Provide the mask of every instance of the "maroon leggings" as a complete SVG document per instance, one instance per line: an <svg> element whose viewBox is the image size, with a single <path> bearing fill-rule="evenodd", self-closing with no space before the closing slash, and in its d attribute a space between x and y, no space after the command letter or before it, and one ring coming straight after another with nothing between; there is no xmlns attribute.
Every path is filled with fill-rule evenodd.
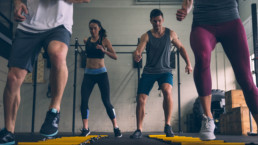
<svg viewBox="0 0 258 145"><path fill-rule="evenodd" d="M212 88L210 68L211 53L217 43L220 42L232 66L237 80L243 91L247 104L249 108L253 114L258 114L258 91L253 81L250 66L249 52L246 35L244 28L240 19L235 20L231 21L213 25L209 25L193 26L191 31L190 40L191 46L195 56L194 80L198 93L200 97L211 95L211 90Z"/></svg>

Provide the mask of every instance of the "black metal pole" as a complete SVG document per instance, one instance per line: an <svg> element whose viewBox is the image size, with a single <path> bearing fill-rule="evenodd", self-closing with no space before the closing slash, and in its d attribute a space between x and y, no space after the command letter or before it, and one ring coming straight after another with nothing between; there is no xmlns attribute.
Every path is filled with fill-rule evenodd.
<svg viewBox="0 0 258 145"><path fill-rule="evenodd" d="M75 113L76 97L76 84L77 80L76 82L77 76L77 62L78 48L79 44L78 43L78 38L75 38L75 59L74 74L74 83L73 88L74 86L73 99L73 117L72 132L74 136L75 132Z"/></svg>
<svg viewBox="0 0 258 145"><path fill-rule="evenodd" d="M257 11L256 4L253 3L251 6L252 20L253 36L253 41L254 53L255 57L254 61L255 69L256 83L256 87L258 84L258 77L257 72L258 74L258 62L257 64L258 56L258 46L257 31ZM248 133L248 135L252 135L254 134L253 131L252 116L251 112L249 110L250 129L250 133Z"/></svg>
<svg viewBox="0 0 258 145"><path fill-rule="evenodd" d="M138 72L137 70L138 74L138 85L139 87L140 75L140 63L143 63L141 62L142 60L141 58L140 62L137 63L137 68ZM137 47L140 42L140 38L138 38L138 40Z"/></svg>
<svg viewBox="0 0 258 145"><path fill-rule="evenodd" d="M258 56L258 43L257 32L258 34L257 29L257 11L256 4L252 4L251 8L252 7L251 11L252 9L252 20L253 36L253 41L254 53L255 57L254 61L255 67L256 85L257 87L258 85L258 62L257 64Z"/></svg>
<svg viewBox="0 0 258 145"><path fill-rule="evenodd" d="M34 66L33 79L33 99L32 114L32 120L31 133L34 133L34 129L35 117L35 107L36 99L36 95L37 89L36 91L37 87L37 67L38 61L36 58Z"/></svg>
<svg viewBox="0 0 258 145"><path fill-rule="evenodd" d="M177 75L178 79L178 125L179 133L182 133L181 124L181 100L180 97L181 99L180 92L180 84L181 86L180 77L180 55L178 50L177 52L177 73L178 77Z"/></svg>

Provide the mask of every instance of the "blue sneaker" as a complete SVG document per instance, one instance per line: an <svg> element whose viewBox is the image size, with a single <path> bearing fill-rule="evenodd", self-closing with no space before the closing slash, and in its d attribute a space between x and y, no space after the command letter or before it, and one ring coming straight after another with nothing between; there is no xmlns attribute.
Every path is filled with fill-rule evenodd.
<svg viewBox="0 0 258 145"><path fill-rule="evenodd" d="M82 127L80 136L84 136L85 137L89 135L90 133L90 129L89 128L87 129L83 128Z"/></svg>
<svg viewBox="0 0 258 145"><path fill-rule="evenodd" d="M164 132L166 135L166 137L174 137L174 132L173 134L172 127L171 126L166 124L164 128Z"/></svg>
<svg viewBox="0 0 258 145"><path fill-rule="evenodd" d="M122 137L122 134L119 128L114 128L114 131L115 137L120 138Z"/></svg>
<svg viewBox="0 0 258 145"><path fill-rule="evenodd" d="M142 134L141 130L139 130L137 129L131 136L130 134L130 138L133 139L138 139L142 138Z"/></svg>
<svg viewBox="0 0 258 145"><path fill-rule="evenodd" d="M60 113L54 112L53 113L50 109L47 113L45 120L40 130L40 134L47 137L52 137L56 135L57 135L58 131L58 127L60 115Z"/></svg>
<svg viewBox="0 0 258 145"><path fill-rule="evenodd" d="M0 145L14 145L15 143L15 135L7 130L6 128L5 128L1 130L0 133Z"/></svg>

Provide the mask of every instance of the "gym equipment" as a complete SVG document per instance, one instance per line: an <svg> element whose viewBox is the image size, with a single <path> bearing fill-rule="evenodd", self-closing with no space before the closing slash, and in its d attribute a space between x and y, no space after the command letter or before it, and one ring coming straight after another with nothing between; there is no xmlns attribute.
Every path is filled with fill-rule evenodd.
<svg viewBox="0 0 258 145"><path fill-rule="evenodd" d="M79 45L78 38L75 38L75 59L74 74L74 81L73 88L74 86L73 95L73 117L72 130L73 136L75 133L75 114L76 98L76 89L77 73L77 63L78 49Z"/></svg>
<svg viewBox="0 0 258 145"><path fill-rule="evenodd" d="M256 82L256 86L258 86L258 61L257 63L258 57L258 39L257 32L258 34L257 25L257 10L256 5L254 2L251 6L252 20L253 36L253 42L254 52L255 58L252 60L254 60L255 70ZM253 133L252 120L252 115L250 111L249 110L250 126L250 132L248 134L249 136L253 136L258 135L258 133Z"/></svg>
<svg viewBox="0 0 258 145"><path fill-rule="evenodd" d="M106 135L90 135L86 137L81 137L77 136L73 137L64 137L52 139L47 139L42 141L34 142L19 142L18 145L54 145L52 144L57 145L83 145L93 143L102 138L104 138L109 137Z"/></svg>
<svg viewBox="0 0 258 145"><path fill-rule="evenodd" d="M180 61L179 54L180 56L178 49L177 51L177 69L178 67L177 72L178 77L177 75L178 81L178 127L179 131L178 132L179 134L184 132L182 130L181 127L181 102L180 87L181 84L180 79Z"/></svg>
<svg viewBox="0 0 258 145"><path fill-rule="evenodd" d="M31 133L34 133L34 129L35 115L35 109L36 99L37 85L37 71L38 57L35 61L34 65L33 74L33 99L32 114L32 120Z"/></svg>
<svg viewBox="0 0 258 145"><path fill-rule="evenodd" d="M226 142L223 140L219 140L203 141L199 139L201 138L195 137L178 136L170 137L166 137L166 135L150 135L147 137L151 138L156 139L166 142L167 142L173 145L173 144L176 145L246 145L245 143L237 142Z"/></svg>
<svg viewBox="0 0 258 145"><path fill-rule="evenodd" d="M1 45L0 50L0 56L1 56L6 59L10 59L9 58L11 51L12 46L13 30L13 25L12 21L8 19L5 15L0 12L0 18L5 21L3 22L5 23L1 23L0 21L0 47ZM8 26L4 25L7 24Z"/></svg>

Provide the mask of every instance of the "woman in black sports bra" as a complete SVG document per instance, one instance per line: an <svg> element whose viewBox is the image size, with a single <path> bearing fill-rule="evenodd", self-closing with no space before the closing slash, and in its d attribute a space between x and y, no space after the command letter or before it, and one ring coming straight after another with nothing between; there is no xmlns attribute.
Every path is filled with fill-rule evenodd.
<svg viewBox="0 0 258 145"><path fill-rule="evenodd" d="M90 134L90 130L88 126L89 109L88 104L89 98L92 91L96 82L98 85L100 90L103 103L106 109L106 111L113 124L115 137L123 137L119 129L117 124L115 111L113 107L110 102L110 90L108 77L106 68L104 62L104 55L106 54L111 58L116 60L117 56L114 50L110 41L105 37L107 37L105 29L102 26L100 21L93 19L89 22L89 26L91 37L83 39L86 47L87 60L84 77L81 88L81 113L83 125L81 136L86 136Z"/></svg>

